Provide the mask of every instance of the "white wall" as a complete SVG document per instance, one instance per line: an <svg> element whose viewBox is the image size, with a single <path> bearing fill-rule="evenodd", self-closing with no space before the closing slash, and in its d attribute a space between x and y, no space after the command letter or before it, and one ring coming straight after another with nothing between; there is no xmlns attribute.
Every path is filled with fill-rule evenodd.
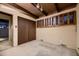
<svg viewBox="0 0 79 59"><path fill-rule="evenodd" d="M76 7L77 11L76 9L77 13L77 43L76 47L78 54L79 52L79 48L78 50L79 46L79 4L77 4L77 9Z"/></svg>
<svg viewBox="0 0 79 59"><path fill-rule="evenodd" d="M76 47L76 33L75 28L76 30L75 25L68 25L66 26L55 27L49 28L37 28L36 31L36 36L37 34L36 39L39 40L43 40L50 43L60 45L61 44L65 44L67 47L75 49Z"/></svg>

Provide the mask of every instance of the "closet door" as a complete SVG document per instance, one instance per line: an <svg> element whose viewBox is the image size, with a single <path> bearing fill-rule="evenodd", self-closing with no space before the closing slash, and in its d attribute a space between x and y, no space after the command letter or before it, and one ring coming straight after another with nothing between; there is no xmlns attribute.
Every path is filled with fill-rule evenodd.
<svg viewBox="0 0 79 59"><path fill-rule="evenodd" d="M29 41L28 38L28 21L26 19L19 17L18 16L19 21L18 19L18 44L21 44Z"/></svg>
<svg viewBox="0 0 79 59"><path fill-rule="evenodd" d="M18 19L18 44L21 44L26 42L31 41L36 39L36 23L33 21L19 17L18 16L19 21Z"/></svg>
<svg viewBox="0 0 79 59"><path fill-rule="evenodd" d="M29 30L28 37L30 41L37 39L36 38L36 23L32 21L30 21L29 24Z"/></svg>

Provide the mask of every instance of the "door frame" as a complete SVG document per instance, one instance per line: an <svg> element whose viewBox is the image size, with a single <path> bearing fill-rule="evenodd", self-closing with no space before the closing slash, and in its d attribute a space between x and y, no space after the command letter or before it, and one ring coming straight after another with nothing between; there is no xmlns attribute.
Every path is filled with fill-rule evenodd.
<svg viewBox="0 0 79 59"><path fill-rule="evenodd" d="M13 15L12 15L8 13L6 13L2 11L0 11L1 14L6 15L11 17L11 19L8 19L9 23L9 35L8 33L9 42L11 45L12 47L13 45L13 32L12 28L13 24L12 19L13 21Z"/></svg>

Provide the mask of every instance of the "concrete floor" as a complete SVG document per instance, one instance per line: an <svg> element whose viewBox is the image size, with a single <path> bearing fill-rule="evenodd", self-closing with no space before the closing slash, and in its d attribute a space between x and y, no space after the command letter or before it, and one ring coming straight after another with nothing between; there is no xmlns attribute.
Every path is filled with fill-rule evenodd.
<svg viewBox="0 0 79 59"><path fill-rule="evenodd" d="M2 40L4 41L0 41L0 51L8 49L12 47L9 41L10 40Z"/></svg>
<svg viewBox="0 0 79 59"><path fill-rule="evenodd" d="M62 46L58 45L60 46L56 45L53 45L49 43L42 42L40 41L35 40L33 41L19 45L19 46L8 49L0 52L0 55L3 56L76 56L77 55L75 50L67 48L67 47Z"/></svg>

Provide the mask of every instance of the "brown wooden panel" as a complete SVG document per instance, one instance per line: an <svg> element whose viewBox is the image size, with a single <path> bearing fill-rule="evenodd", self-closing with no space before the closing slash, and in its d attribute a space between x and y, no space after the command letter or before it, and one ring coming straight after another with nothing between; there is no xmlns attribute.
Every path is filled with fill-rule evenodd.
<svg viewBox="0 0 79 59"><path fill-rule="evenodd" d="M39 21L37 21L37 27L41 26L40 25Z"/></svg>
<svg viewBox="0 0 79 59"><path fill-rule="evenodd" d="M19 17L18 16L19 21L18 22L18 44L20 44L33 40L35 40L35 35L36 37L35 30L36 32L35 28L36 30L35 26L35 22L29 20Z"/></svg>
<svg viewBox="0 0 79 59"><path fill-rule="evenodd" d="M36 38L36 23L32 21L30 21L29 24L29 32L28 37L29 41L37 39Z"/></svg>
<svg viewBox="0 0 79 59"><path fill-rule="evenodd" d="M58 25L58 16L56 16L56 25Z"/></svg>
<svg viewBox="0 0 79 59"><path fill-rule="evenodd" d="M27 21L19 17L18 20L19 18L18 25L18 44L20 44L28 41L28 26Z"/></svg>
<svg viewBox="0 0 79 59"><path fill-rule="evenodd" d="M37 27L44 27L44 19L42 20L38 20L37 23Z"/></svg>

